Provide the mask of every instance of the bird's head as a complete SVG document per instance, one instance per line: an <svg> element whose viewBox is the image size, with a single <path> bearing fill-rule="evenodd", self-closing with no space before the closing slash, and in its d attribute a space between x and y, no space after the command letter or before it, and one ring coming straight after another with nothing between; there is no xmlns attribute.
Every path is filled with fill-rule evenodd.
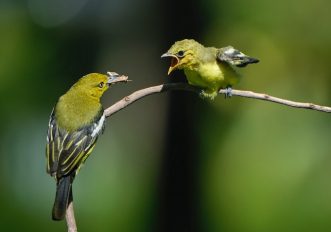
<svg viewBox="0 0 331 232"><path fill-rule="evenodd" d="M78 80L75 85L73 85L72 89L77 91L81 91L93 97L100 99L104 92L111 86L116 83L122 82L126 82L128 81L128 77L126 76L120 75L114 72L107 72L107 75L103 74L95 73L91 73L84 76Z"/></svg>
<svg viewBox="0 0 331 232"><path fill-rule="evenodd" d="M199 55L203 47L201 44L192 39L183 39L185 40L178 41L174 43L168 51L161 56L161 58L167 57L171 58L171 63L168 72L168 76L173 70L178 69L189 68L199 63Z"/></svg>

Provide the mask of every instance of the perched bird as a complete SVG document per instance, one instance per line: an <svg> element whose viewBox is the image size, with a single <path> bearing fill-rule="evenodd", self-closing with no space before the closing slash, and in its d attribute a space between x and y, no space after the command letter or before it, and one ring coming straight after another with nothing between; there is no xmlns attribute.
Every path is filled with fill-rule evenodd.
<svg viewBox="0 0 331 232"><path fill-rule="evenodd" d="M238 83L240 77L233 66L240 67L244 67L249 64L254 63L259 63L258 59L250 57L235 49L231 46L221 48L209 47L205 47L193 39L186 39L175 42L167 52L160 57L171 57L171 64L168 72L168 76L174 69L183 69L189 84L202 88L201 97L214 99L217 95L220 88L228 88L227 96L231 96L231 87Z"/></svg>
<svg viewBox="0 0 331 232"><path fill-rule="evenodd" d="M92 151L99 136L104 131L105 119L104 111L100 101L100 99L104 92L113 84L119 82L126 81L127 77L119 75L113 72L108 72L108 75L93 73L84 76L75 83L65 94L61 96L53 109L50 118L47 137L46 153L47 161L47 172L56 179L57 184L55 200L53 207L52 214L53 220L62 220L65 216L67 207L72 200L72 183L81 166Z"/></svg>

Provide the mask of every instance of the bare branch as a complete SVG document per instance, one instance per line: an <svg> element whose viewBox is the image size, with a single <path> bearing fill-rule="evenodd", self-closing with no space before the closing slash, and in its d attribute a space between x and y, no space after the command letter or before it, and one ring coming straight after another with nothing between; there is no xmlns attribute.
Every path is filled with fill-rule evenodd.
<svg viewBox="0 0 331 232"><path fill-rule="evenodd" d="M67 224L68 232L77 232L77 228L75 218L73 205L73 201L71 201L67 208L66 213L66 220Z"/></svg>
<svg viewBox="0 0 331 232"><path fill-rule="evenodd" d="M170 83L161 85L154 86L136 91L117 102L105 110L106 117L109 117L136 101L153 94L176 90L189 91L197 93L201 93L201 89L195 87L184 83ZM250 91L236 90L232 90L232 96L236 96L255 99L272 102L296 108L300 108L314 110L329 113L331 113L331 107L317 105L312 103L305 103L292 101L275 97L265 94L261 93L257 93ZM77 228L74 215L73 202L71 202L67 208L66 217L67 224L68 228L68 232L77 232ZM124 75L119 82L125 82L129 81ZM219 92L219 94L226 94L228 90L222 89Z"/></svg>
<svg viewBox="0 0 331 232"><path fill-rule="evenodd" d="M107 118L108 117L117 112L136 101L142 98L153 94L160 93L172 90L182 90L198 92L200 91L199 89L184 83L168 83L170 84L166 84L155 86L154 86L136 91L130 95L125 97L105 110L105 114Z"/></svg>
<svg viewBox="0 0 331 232"><path fill-rule="evenodd" d="M237 90L233 90L232 93L233 96L237 96L261 100L268 101L288 106L296 108L300 108L314 110L329 113L331 113L331 107L318 105L311 103L305 103L292 101L275 97L265 94L261 93L257 93L250 91ZM227 91L223 89L218 92L223 94Z"/></svg>
<svg viewBox="0 0 331 232"><path fill-rule="evenodd" d="M142 98L153 94L176 90L192 91L193 92L200 93L201 89L194 87L184 83L171 83L155 86L154 86L136 91L128 96L125 97L121 100L117 102L105 110L106 117L110 116L121 110L134 102ZM292 101L275 97L265 94L261 93L257 93L250 91L236 90L232 90L232 96L238 96L247 98L251 98L261 100L268 101L288 106L298 108L309 109L329 113L331 113L331 107L317 105L312 103L305 103ZM219 91L220 94L224 94L227 92L224 88Z"/></svg>

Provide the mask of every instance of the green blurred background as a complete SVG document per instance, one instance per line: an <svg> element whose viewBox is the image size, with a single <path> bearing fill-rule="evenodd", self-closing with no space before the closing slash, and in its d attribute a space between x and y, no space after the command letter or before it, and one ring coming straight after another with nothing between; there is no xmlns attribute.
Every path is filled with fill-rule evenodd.
<svg viewBox="0 0 331 232"><path fill-rule="evenodd" d="M0 231L66 231L65 222L52 222L50 214L55 192L55 181L46 174L45 146L48 117L55 102L78 78L87 73L113 71L128 75L134 82L116 86L103 97L104 106L108 106L134 90L166 82L185 81L181 71L170 77L166 76L168 61L159 58L176 39L194 38L207 45L221 46L232 45L248 54L259 58L261 62L242 70L244 77L236 88L262 92L289 99L331 105L330 85L331 17L330 10L331 2L326 0L284 0L274 1L252 0L203 0L197 1L109 0L29 0L23 1L1 0L0 5L0 144ZM330 142L331 124L330 115L306 110L295 109L265 102L234 97L226 101L221 95L214 102L204 101L194 94L178 92L152 96L134 104L107 120L106 131L74 183L75 210L79 231L111 231L128 232L151 231L264 232L329 231L331 227L331 161Z"/></svg>

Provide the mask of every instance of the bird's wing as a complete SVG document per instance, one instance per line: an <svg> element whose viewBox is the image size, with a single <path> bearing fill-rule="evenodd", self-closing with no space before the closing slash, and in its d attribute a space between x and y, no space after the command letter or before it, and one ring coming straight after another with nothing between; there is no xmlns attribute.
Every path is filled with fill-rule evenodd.
<svg viewBox="0 0 331 232"><path fill-rule="evenodd" d="M52 113L50 121L47 139L47 145L46 149L47 159L47 172L53 176L55 176L59 179L60 177L68 175L74 172L74 176L77 173L81 165L92 151L99 135L103 132L105 119L103 112L96 118L95 122L76 131L72 132L68 132L63 129L58 127L56 120L53 113Z"/></svg>
<svg viewBox="0 0 331 232"><path fill-rule="evenodd" d="M54 112L54 108L53 108L49 121L48 127L47 138L46 150L47 168L47 173L53 175L55 167L57 167L59 152L59 146L60 144L59 139L58 128L55 119Z"/></svg>
<svg viewBox="0 0 331 232"><path fill-rule="evenodd" d="M244 67L249 64L254 63L258 63L259 61L258 59L254 58L248 56L236 49L231 46L226 46L228 47L225 47L218 49L217 58L220 62L225 62L231 65L234 65L238 67Z"/></svg>

